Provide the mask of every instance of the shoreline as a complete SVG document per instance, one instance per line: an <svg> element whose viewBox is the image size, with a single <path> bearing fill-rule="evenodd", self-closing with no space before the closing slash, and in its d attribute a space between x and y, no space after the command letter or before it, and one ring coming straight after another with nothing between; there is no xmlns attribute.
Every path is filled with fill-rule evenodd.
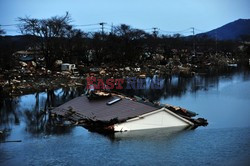
<svg viewBox="0 0 250 166"><path fill-rule="evenodd" d="M37 69L30 74L18 72L18 70L9 70L4 73L5 77L0 78L0 90L1 98L10 97L15 97L36 92L40 92L50 90L54 90L59 88L68 87L82 87L86 85L86 77L93 76L99 78L105 79L110 78L121 78L134 77L144 79L142 78L152 77L155 75L166 78L175 75L182 77L188 77L218 74L221 74L231 72L235 69L239 69L241 67L223 66L225 67L211 66L208 70L208 68L200 70L200 71L204 70L206 72L196 72L190 68L178 68L178 66L171 70L171 71L163 65L158 65L154 67L146 67L142 68L138 67L128 67L116 68L104 66L100 67L91 67L85 68L84 73L76 74L69 72L61 72L55 71L47 73L43 73ZM6 75L8 75L10 79L6 79Z"/></svg>

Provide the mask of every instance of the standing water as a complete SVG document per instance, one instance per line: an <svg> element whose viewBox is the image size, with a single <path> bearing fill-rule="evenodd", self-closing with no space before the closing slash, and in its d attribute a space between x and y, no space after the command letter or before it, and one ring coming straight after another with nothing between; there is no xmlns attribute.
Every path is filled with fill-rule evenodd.
<svg viewBox="0 0 250 166"><path fill-rule="evenodd" d="M63 89L21 96L15 99L4 99L0 104L0 129L6 129L8 134L4 139L7 140L20 140L23 142L18 142L0 143L0 165L104 165L211 165L250 165L250 110L249 106L250 100L250 71L238 71L220 76L196 76L191 78L173 77L165 80L164 89L160 91L141 90L135 94L161 102L179 106L196 112L202 117L208 119L209 125L206 127L201 127L194 130L184 130L180 128L137 131L122 133L117 133L111 136L107 136L96 133L90 132L81 127L60 127L56 128L50 125L50 120L48 116L43 114L43 110L51 106L57 106L83 93L83 89Z"/></svg>

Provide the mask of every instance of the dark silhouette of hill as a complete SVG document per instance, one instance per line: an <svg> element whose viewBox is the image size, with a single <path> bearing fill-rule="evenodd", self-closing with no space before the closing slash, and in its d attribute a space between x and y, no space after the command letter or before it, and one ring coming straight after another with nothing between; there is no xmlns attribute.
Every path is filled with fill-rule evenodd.
<svg viewBox="0 0 250 166"><path fill-rule="evenodd" d="M239 40L242 36L246 35L250 35L250 19L239 19L237 20L222 26L216 29L209 31L205 33L201 33L196 35L199 36L208 36L208 37L216 39L216 35L218 40Z"/></svg>

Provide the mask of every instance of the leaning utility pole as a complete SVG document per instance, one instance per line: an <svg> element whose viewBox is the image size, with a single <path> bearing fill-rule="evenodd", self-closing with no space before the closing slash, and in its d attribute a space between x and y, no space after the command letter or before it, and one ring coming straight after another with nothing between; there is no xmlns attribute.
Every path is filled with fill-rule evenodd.
<svg viewBox="0 0 250 166"><path fill-rule="evenodd" d="M193 27L191 27L193 36L193 49L194 57L196 55L195 44L195 28Z"/></svg>

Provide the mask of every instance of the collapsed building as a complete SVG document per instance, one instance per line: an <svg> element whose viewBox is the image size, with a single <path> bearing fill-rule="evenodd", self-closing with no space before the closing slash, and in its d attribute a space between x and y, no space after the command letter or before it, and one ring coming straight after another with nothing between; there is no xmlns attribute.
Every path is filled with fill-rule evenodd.
<svg viewBox="0 0 250 166"><path fill-rule="evenodd" d="M96 131L115 132L120 132L136 130L140 130L160 128L179 127L195 128L199 126L205 126L208 124L206 119L201 118L195 119L191 118L197 115L197 114L179 107L169 106L171 105L154 104L143 99L138 97L134 98L130 98L123 95L113 93L99 92L95 92L90 95L86 95L75 98L58 107L51 110L52 116L56 119L65 120L70 121L78 125L81 125L88 129Z"/></svg>

